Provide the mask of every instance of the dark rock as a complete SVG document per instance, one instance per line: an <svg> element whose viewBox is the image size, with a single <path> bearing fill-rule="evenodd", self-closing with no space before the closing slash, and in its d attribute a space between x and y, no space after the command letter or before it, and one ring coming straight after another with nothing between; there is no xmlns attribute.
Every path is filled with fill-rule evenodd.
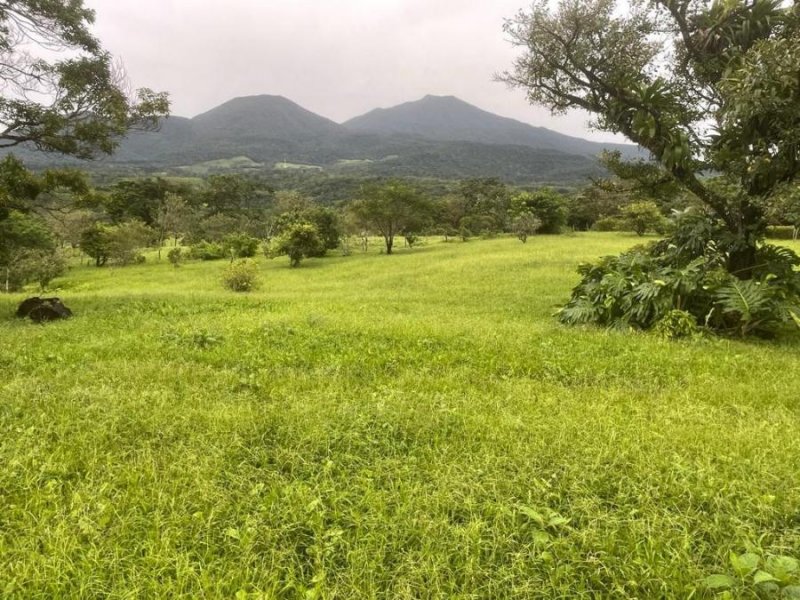
<svg viewBox="0 0 800 600"><path fill-rule="evenodd" d="M73 314L71 310L62 303L58 297L48 298L33 297L25 300L20 304L16 313L18 317L23 318L27 317L38 323L49 321L69 318Z"/></svg>

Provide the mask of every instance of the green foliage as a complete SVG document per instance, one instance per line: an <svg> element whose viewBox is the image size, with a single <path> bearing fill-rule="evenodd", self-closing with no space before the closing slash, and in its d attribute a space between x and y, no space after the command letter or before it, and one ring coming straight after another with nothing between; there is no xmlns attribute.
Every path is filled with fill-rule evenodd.
<svg viewBox="0 0 800 600"><path fill-rule="evenodd" d="M110 261L119 265L126 265L136 262L140 255L139 251L150 244L153 238L154 232L143 223L138 221L129 221L115 225L96 224L82 233L80 244L81 250L95 261L96 266L101 267Z"/></svg>
<svg viewBox="0 0 800 600"><path fill-rule="evenodd" d="M661 191L672 189L691 195L694 203L702 203L719 221L729 237L737 238L726 259L728 272L747 280L759 270L756 254L763 237L769 200L783 185L792 183L800 173L797 140L800 135L800 113L797 109L800 86L795 66L800 62L800 21L795 4L775 1L746 3L681 0L629 4L612 0L568 0L558 4L537 0L528 11L507 22L506 32L523 51L504 81L524 89L529 99L560 114L576 107L593 113L598 129L622 134L651 153L653 161L626 165L613 156L609 163L617 176L633 182L634 197L658 199ZM720 175L714 179L704 176L710 171Z"/></svg>
<svg viewBox="0 0 800 600"><path fill-rule="evenodd" d="M252 258L257 254L260 242L259 240L244 233L230 234L223 239L221 246L223 254L231 258Z"/></svg>
<svg viewBox="0 0 800 600"><path fill-rule="evenodd" d="M395 236L420 232L428 223L433 211L433 207L430 201L409 185L399 180L394 180L381 185L372 186L365 193L365 197L350 204L348 208L355 221L364 228L379 234L384 238L386 254L392 254Z"/></svg>
<svg viewBox="0 0 800 600"><path fill-rule="evenodd" d="M739 554L731 552L729 556L729 564L733 574L719 573L710 575L703 580L703 586L710 591L723 593L725 598L743 597L743 594L751 594L755 597L790 599L800 598L800 561L790 556L769 554L765 556L754 552Z"/></svg>
<svg viewBox="0 0 800 600"><path fill-rule="evenodd" d="M205 261L218 260L226 257L226 254L221 244L212 242L201 241L192 245L189 250L189 257L193 259L197 259Z"/></svg>
<svg viewBox="0 0 800 600"><path fill-rule="evenodd" d="M179 247L174 247L168 251L167 256L169 262L176 268L180 266L184 259L183 249Z"/></svg>
<svg viewBox="0 0 800 600"><path fill-rule="evenodd" d="M655 203L650 201L644 202L636 202L625 206L621 209L622 221L627 227L641 237L648 231L663 232L666 226L666 220Z"/></svg>
<svg viewBox="0 0 800 600"><path fill-rule="evenodd" d="M246 260L238 260L230 264L223 272L223 282L224 286L232 291L239 292L250 292L256 289L259 283L258 278L258 266L254 261L245 259Z"/></svg>
<svg viewBox="0 0 800 600"><path fill-rule="evenodd" d="M793 226L772 226L767 228L766 237L769 239L790 240L797 239L796 233L797 231Z"/></svg>
<svg viewBox="0 0 800 600"><path fill-rule="evenodd" d="M128 221L109 228L109 243L108 254L111 261L120 265L126 265L136 262L144 262L140 251L152 243L155 232L140 221Z"/></svg>
<svg viewBox="0 0 800 600"><path fill-rule="evenodd" d="M517 238L524 243L526 243L528 237L534 235L542 226L542 221L531 213L523 212L515 217L512 222L512 231Z"/></svg>
<svg viewBox="0 0 800 600"><path fill-rule="evenodd" d="M668 312L655 323L654 329L655 333L661 337L669 339L689 339L697 337L700 333L700 329L694 317L686 311L678 309L673 309Z"/></svg>
<svg viewBox="0 0 800 600"><path fill-rule="evenodd" d="M49 286L52 280L66 273L67 269L67 260L60 251L53 249L24 250L17 258L11 268L11 280L16 281L19 286L34 281L38 286L40 291L45 291Z"/></svg>
<svg viewBox="0 0 800 600"><path fill-rule="evenodd" d="M164 212L167 199L171 196L190 193L187 186L181 183L175 183L162 177L150 178L124 179L117 182L111 187L106 197L102 199L103 208L113 224L134 219L139 220L152 227L157 226Z"/></svg>
<svg viewBox="0 0 800 600"><path fill-rule="evenodd" d="M617 217L603 217L594 222L592 229L599 232L620 231L624 230L625 224L621 218Z"/></svg>
<svg viewBox="0 0 800 600"><path fill-rule="evenodd" d="M3 55L3 67L0 73L4 94L0 101L0 116L5 128L0 136L0 147L8 147L26 143L42 150L89 158L101 153L110 154L129 129L136 127L153 128L170 109L167 96L143 88L131 94L112 59L89 30L94 21L94 11L84 6L82 0L66 2L22 0L0 4L0 49Z"/></svg>
<svg viewBox="0 0 800 600"><path fill-rule="evenodd" d="M217 213L229 214L248 209L253 207L256 200L256 187L252 181L240 175L234 174L226 174L222 175L214 175L208 178L206 187L199 198L210 214Z"/></svg>
<svg viewBox="0 0 800 600"><path fill-rule="evenodd" d="M539 233L550 234L560 233L566 222L567 213L565 207L566 201L564 197L550 188L543 188L534 192L525 192L518 194L511 199L511 213L517 215L528 212L542 222L538 229Z"/></svg>
<svg viewBox="0 0 800 600"><path fill-rule="evenodd" d="M724 268L738 240L724 237L718 225L703 215L688 213L682 217L673 236L661 242L633 249L617 257L605 257L595 264L584 264L578 269L583 279L573 291L571 300L559 313L560 320L567 324L593 323L613 327L631 327L645 329L656 326L677 309L692 316L695 322L721 333L743 336L752 335L771 335L790 323L800 301L800 274L794 270L800 263L800 257L787 248L763 245L757 251L758 268L753 271L751 279L741 280ZM669 329L669 321L663 326Z"/></svg>
<svg viewBox="0 0 800 600"><path fill-rule="evenodd" d="M87 255L95 260L95 265L99 267L106 264L110 255L111 238L108 226L97 223L82 233L80 239L80 249Z"/></svg>
<svg viewBox="0 0 800 600"><path fill-rule="evenodd" d="M270 252L274 255L285 255L289 257L291 267L298 267L303 258L324 256L326 252L325 244L315 226L309 223L297 223L292 225L273 241L270 247Z"/></svg>

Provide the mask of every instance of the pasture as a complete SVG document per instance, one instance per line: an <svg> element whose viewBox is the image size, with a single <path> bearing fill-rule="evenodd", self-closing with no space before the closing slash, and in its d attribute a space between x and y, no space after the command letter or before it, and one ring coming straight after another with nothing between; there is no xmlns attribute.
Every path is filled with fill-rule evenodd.
<svg viewBox="0 0 800 600"><path fill-rule="evenodd" d="M371 252L309 260L291 270L286 259L260 260L261 288L247 295L225 291L219 280L226 261L172 266L166 261L122 268L75 267L55 285L77 317L43 327L11 317L22 295L0 296L0 595L4 598L625 598L713 598L703 582L712 574L732 575L730 552L800 557L800 341L663 340L653 335L560 326L551 315L577 281L576 264L638 243L635 237L613 233L477 241L427 244L389 257ZM737 597L756 597L748 582L737 587Z"/></svg>

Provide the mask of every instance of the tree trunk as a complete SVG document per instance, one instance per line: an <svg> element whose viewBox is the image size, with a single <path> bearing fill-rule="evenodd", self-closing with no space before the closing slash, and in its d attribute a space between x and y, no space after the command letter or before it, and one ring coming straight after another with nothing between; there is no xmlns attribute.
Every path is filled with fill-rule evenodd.
<svg viewBox="0 0 800 600"><path fill-rule="evenodd" d="M756 265L756 253L757 249L755 245L747 245L730 253L728 261L728 271L735 276L744 280L753 278L753 270Z"/></svg>
<svg viewBox="0 0 800 600"><path fill-rule="evenodd" d="M386 236L385 239L386 247L386 251L387 255L391 255L392 254L393 242L393 237L389 236Z"/></svg>

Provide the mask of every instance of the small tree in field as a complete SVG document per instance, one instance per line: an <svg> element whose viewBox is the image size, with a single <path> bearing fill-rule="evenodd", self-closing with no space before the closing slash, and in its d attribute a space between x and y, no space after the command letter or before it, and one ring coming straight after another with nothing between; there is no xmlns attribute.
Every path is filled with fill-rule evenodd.
<svg viewBox="0 0 800 600"><path fill-rule="evenodd" d="M355 221L366 229L375 231L384 238L386 254L392 254L395 238L398 234L411 235L419 232L429 220L432 210L432 204L411 186L399 181L391 181L383 185L371 188L365 193L365 197L352 203L350 209Z"/></svg>
<svg viewBox="0 0 800 600"><path fill-rule="evenodd" d="M526 243L529 236L534 235L541 226L542 221L529 212L525 212L515 217L512 222L512 231L522 243Z"/></svg>
<svg viewBox="0 0 800 600"><path fill-rule="evenodd" d="M665 224L665 220L658 207L654 202L635 202L620 209L626 226L632 230L639 236L644 236L647 231L657 231L662 230Z"/></svg>
<svg viewBox="0 0 800 600"><path fill-rule="evenodd" d="M308 223L296 223L288 228L277 238L272 242L271 253L278 255L288 255L291 267L298 267L303 258L324 256L326 252L325 244L316 227Z"/></svg>

